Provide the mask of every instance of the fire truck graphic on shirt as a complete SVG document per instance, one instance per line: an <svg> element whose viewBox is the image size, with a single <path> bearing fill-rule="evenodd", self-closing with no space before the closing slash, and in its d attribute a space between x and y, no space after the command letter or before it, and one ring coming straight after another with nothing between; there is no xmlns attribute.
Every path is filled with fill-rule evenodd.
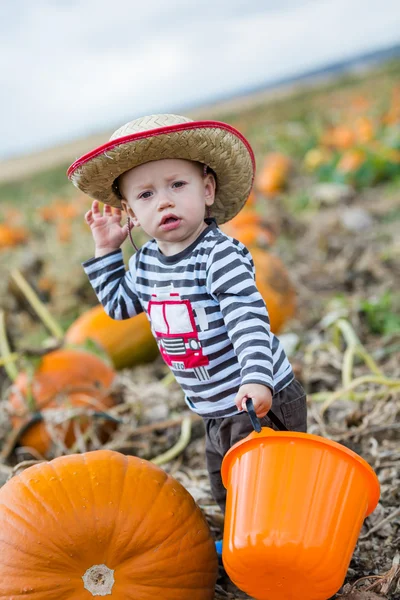
<svg viewBox="0 0 400 600"><path fill-rule="evenodd" d="M153 331L161 354L165 362L175 370L184 370L193 369L196 378L200 380L211 379L206 368L210 360L203 353L196 326L194 310L189 300L182 299L179 293L171 286L160 288L154 287L148 307L148 313Z"/></svg>

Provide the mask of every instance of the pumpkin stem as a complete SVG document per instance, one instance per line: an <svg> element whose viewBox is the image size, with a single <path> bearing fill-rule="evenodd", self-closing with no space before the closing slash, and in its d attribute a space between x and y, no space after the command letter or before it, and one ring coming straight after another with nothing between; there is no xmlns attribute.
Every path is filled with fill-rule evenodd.
<svg viewBox="0 0 400 600"><path fill-rule="evenodd" d="M2 357L2 364L10 380L14 382L17 377L18 373L18 369L13 362L15 354L11 353L11 352L7 338L6 326L5 321L5 315L3 310L0 310L0 353Z"/></svg>
<svg viewBox="0 0 400 600"><path fill-rule="evenodd" d="M189 443L191 438L191 430L192 420L189 415L182 420L181 434L179 439L177 443L168 450L162 454L155 457L149 461L159 466L166 463L170 461L181 453L186 447Z"/></svg>
<svg viewBox="0 0 400 600"><path fill-rule="evenodd" d="M11 272L11 277L24 295L26 299L44 324L55 338L60 340L64 337L64 333L60 326L54 319L44 304L39 298L33 289L19 271L16 269Z"/></svg>
<svg viewBox="0 0 400 600"><path fill-rule="evenodd" d="M84 588L90 592L94 596L102 596L111 595L113 586L115 581L114 578L114 570L109 569L106 565L102 564L100 565L94 565L87 570L83 576Z"/></svg>
<svg viewBox="0 0 400 600"><path fill-rule="evenodd" d="M15 353L11 353L6 357L4 357L0 359L0 367L2 367L9 363L15 362L15 361L19 359L19 354L14 352Z"/></svg>

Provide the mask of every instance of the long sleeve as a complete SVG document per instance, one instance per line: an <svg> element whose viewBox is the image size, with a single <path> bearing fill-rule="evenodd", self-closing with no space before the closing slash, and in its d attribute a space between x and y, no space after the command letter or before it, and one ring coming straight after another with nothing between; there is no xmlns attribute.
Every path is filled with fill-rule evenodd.
<svg viewBox="0 0 400 600"><path fill-rule="evenodd" d="M265 303L255 284L254 267L250 253L237 247L229 238L220 243L215 245L208 258L207 265L207 289L219 304L226 328L241 367L241 383L259 383L267 386L273 391L273 363L269 317Z"/></svg>
<svg viewBox="0 0 400 600"><path fill-rule="evenodd" d="M109 316L116 320L122 320L130 318L143 311L143 309L135 289L135 262L133 256L129 264L129 268L126 272L123 260L122 252L120 249L101 257L91 259L81 263L100 302Z"/></svg>

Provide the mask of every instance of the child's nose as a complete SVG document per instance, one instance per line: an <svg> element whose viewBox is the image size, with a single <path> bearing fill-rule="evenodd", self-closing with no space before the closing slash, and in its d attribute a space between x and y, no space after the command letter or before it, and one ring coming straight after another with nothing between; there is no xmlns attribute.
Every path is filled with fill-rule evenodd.
<svg viewBox="0 0 400 600"><path fill-rule="evenodd" d="M166 207L169 206L173 205L173 201L171 197L166 193L162 193L164 194L160 194L159 201L159 209L161 210Z"/></svg>

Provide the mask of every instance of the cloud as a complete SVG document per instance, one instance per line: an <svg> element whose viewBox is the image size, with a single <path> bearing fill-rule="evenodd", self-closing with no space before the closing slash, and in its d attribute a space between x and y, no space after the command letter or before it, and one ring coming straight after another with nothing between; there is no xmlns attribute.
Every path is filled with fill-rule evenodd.
<svg viewBox="0 0 400 600"><path fill-rule="evenodd" d="M25 152L97 131L115 127L141 114L163 111L202 102L283 77L290 76L362 52L399 42L400 4L392 0L383 0L376 6L370 4L367 11L364 0L269 0L230 0L203 0L201 4L182 0L150 0L136 4L129 0L115 0L111 3L104 0L16 0L1 7L1 39L0 68L3 92L0 101L1 128L3 132L2 155Z"/></svg>

